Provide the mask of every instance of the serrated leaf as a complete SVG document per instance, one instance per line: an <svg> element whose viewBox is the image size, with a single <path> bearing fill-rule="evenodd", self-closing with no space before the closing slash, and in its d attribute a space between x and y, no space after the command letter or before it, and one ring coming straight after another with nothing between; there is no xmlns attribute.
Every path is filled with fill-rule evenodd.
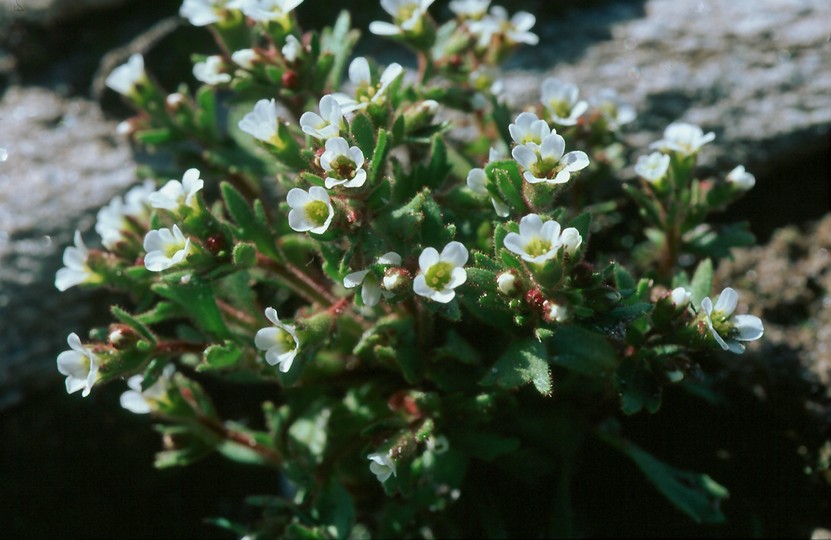
<svg viewBox="0 0 831 540"><path fill-rule="evenodd" d="M700 262L692 278L690 286L691 300L692 304L697 307L700 306L702 299L710 295L713 285L714 271L712 262L709 258Z"/></svg>
<svg viewBox="0 0 831 540"><path fill-rule="evenodd" d="M200 328L209 334L222 339L229 338L230 333L217 306L213 289L210 283L199 281L195 278L185 285L181 283L174 285L163 283L157 283L152 286L152 290L167 299L175 302L186 312Z"/></svg>
<svg viewBox="0 0 831 540"><path fill-rule="evenodd" d="M552 391L551 377L547 359L547 352L545 346L535 339L525 339L511 344L501 356L481 382L485 385L494 385L509 389L518 387L531 382L541 394L548 396Z"/></svg>
<svg viewBox="0 0 831 540"><path fill-rule="evenodd" d="M385 168L387 156L390 148L388 132L383 129L379 129L378 134L377 141L374 152L371 159L368 176L368 181L370 186L375 186L378 179L383 173Z"/></svg>
<svg viewBox="0 0 831 540"><path fill-rule="evenodd" d="M242 350L233 342L226 340L222 345L216 344L209 346L204 352L204 358L205 362L197 367L197 371L202 371L222 369L234 366L242 356Z"/></svg>
<svg viewBox="0 0 831 540"><path fill-rule="evenodd" d="M610 376L614 371L617 360L615 351L602 334L575 326L563 326L558 328L550 343L550 348L553 352L551 359L552 363L590 377L603 378Z"/></svg>
<svg viewBox="0 0 831 540"><path fill-rule="evenodd" d="M618 263L615 263L614 273L616 285L624 298L631 296L635 292L636 282L633 276L628 271L628 270Z"/></svg>
<svg viewBox="0 0 831 540"><path fill-rule="evenodd" d="M111 308L111 313L121 322L129 326L140 335L152 343L156 343L156 340L155 336L149 328L134 316L130 314L125 310L114 304Z"/></svg>
<svg viewBox="0 0 831 540"><path fill-rule="evenodd" d="M356 144L362 151L366 157L374 155L375 146L376 146L374 129L370 119L365 113L361 112L354 115L350 123L350 133Z"/></svg>
<svg viewBox="0 0 831 540"><path fill-rule="evenodd" d="M262 253L273 257L277 255L270 227L264 226L244 197L229 182L222 182L220 186L225 203L229 213L237 225L240 238L251 241L255 244Z"/></svg>

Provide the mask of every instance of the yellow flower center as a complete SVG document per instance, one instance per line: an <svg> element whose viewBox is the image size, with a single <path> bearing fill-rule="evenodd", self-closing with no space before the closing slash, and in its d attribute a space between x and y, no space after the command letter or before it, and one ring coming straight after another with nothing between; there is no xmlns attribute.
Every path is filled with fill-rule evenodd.
<svg viewBox="0 0 831 540"><path fill-rule="evenodd" d="M317 226L321 226L324 225L329 215L329 206L324 202L319 200L315 200L305 204L305 212L308 219Z"/></svg>
<svg viewBox="0 0 831 540"><path fill-rule="evenodd" d="M438 262L429 268L425 275L426 284L430 287L436 290L443 290L450 281L453 268L452 264L445 262Z"/></svg>

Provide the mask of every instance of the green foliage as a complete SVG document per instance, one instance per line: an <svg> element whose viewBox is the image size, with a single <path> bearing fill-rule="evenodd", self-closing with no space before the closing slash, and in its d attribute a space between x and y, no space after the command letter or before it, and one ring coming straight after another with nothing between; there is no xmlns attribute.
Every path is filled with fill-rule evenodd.
<svg viewBox="0 0 831 540"><path fill-rule="evenodd" d="M168 149L205 182L199 189L189 177L149 196L141 186L114 203L104 248L84 250L83 281L126 292L111 310L114 322L74 351L99 372L67 383L88 387L141 375L141 387L130 381L135 409L152 412L164 441L156 467L186 466L214 452L242 464L281 471L289 490L248 499L262 514L260 521L242 524L215 517L212 522L242 537L347 538L436 536L579 535L584 532L570 498L572 485L592 468L580 452L593 433L629 458L668 501L699 523L718 523L725 518L717 506L728 492L705 475L676 470L607 428L628 415L656 413L677 381L718 404L716 392L696 382L700 354L737 335L728 315L702 313L701 300L711 295L717 263L735 247L753 243L746 223L712 228L705 219L742 195L735 182L696 179L696 154L664 149L665 175L609 189L628 154L608 107L592 105L575 126L562 126L544 106L529 130L497 94L492 71L519 43L500 25L485 48L464 16L440 25L420 12L393 37L417 53L417 76L359 61L346 66L359 35L346 11L324 31L303 31L291 12L264 21L230 5L210 27L222 50L217 69L230 80L168 95L149 76L125 95L140 113L130 121L137 144ZM229 407L242 419L222 419L210 395L232 391L240 408L255 398L244 390L255 385L267 392L261 420ZM503 482L515 492L547 490L546 515L533 517L522 499L494 491ZM642 219L643 234L634 248L609 232ZM562 135L573 152L561 157L547 151ZM177 172L150 169L147 175L162 183ZM344 90L336 105L322 96ZM691 279L680 267L696 266ZM340 88L347 71L353 84ZM448 107L461 116L447 120Z"/></svg>

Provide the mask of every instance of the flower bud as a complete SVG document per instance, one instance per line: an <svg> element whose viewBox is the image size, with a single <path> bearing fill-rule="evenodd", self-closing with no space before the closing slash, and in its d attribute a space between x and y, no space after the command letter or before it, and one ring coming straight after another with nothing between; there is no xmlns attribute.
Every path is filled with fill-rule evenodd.
<svg viewBox="0 0 831 540"><path fill-rule="evenodd" d="M555 322L562 323L566 322L572 317L568 307L551 301L546 301L543 306L545 310L544 317L548 322Z"/></svg>
<svg viewBox="0 0 831 540"><path fill-rule="evenodd" d="M438 102L434 100L426 100L414 104L409 107L403 112L406 132L411 132L427 126L432 122L439 106Z"/></svg>
<svg viewBox="0 0 831 540"><path fill-rule="evenodd" d="M109 326L107 338L110 344L117 350L124 350L131 349L139 339L139 337L133 328L124 324L113 324Z"/></svg>
<svg viewBox="0 0 831 540"><path fill-rule="evenodd" d="M754 175L746 171L744 166L740 165L732 170L726 177L726 181L728 182L740 190L746 191L754 187L756 179Z"/></svg>
<svg viewBox="0 0 831 540"><path fill-rule="evenodd" d="M403 292L408 286L410 276L406 269L399 267L394 267L386 270L382 280L383 288L393 293Z"/></svg>
<svg viewBox="0 0 831 540"><path fill-rule="evenodd" d="M560 238L564 248L565 253L570 256L573 256L582 243L582 237L577 229L573 227L569 227L562 231Z"/></svg>
<svg viewBox="0 0 831 540"><path fill-rule="evenodd" d="M175 92L168 95L165 100L165 103L169 111L172 112L177 110L182 107L185 101L185 96L179 92Z"/></svg>
<svg viewBox="0 0 831 540"><path fill-rule="evenodd" d="M670 298L674 306L678 308L684 308L689 304L691 293L687 291L684 287L677 287L671 291Z"/></svg>
<svg viewBox="0 0 831 540"><path fill-rule="evenodd" d="M516 277L513 273L509 272L503 272L497 276L497 287L499 291L507 296L512 296L516 291Z"/></svg>
<svg viewBox="0 0 831 540"><path fill-rule="evenodd" d="M281 83L283 87L290 89L294 89L298 86L299 80L299 76L296 71L290 70L286 70L281 77Z"/></svg>

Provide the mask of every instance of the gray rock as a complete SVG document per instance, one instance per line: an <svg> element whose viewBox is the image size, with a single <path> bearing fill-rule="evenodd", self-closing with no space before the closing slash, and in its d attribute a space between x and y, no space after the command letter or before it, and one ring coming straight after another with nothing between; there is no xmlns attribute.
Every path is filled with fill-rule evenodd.
<svg viewBox="0 0 831 540"><path fill-rule="evenodd" d="M0 27L11 21L19 20L44 26L52 26L90 13L99 10L116 7L126 3L130 0L0 0Z"/></svg>
<svg viewBox="0 0 831 540"><path fill-rule="evenodd" d="M97 209L135 180L135 165L128 144L115 136L115 123L105 118L96 104L82 99L64 99L49 91L35 88L11 88L0 101L0 121L3 127L0 144L7 152L7 160L0 163L0 318L4 323L0 328L0 409L16 401L20 395L38 383L55 384L54 353L64 349L67 333L74 331L83 336L94 311L89 294L75 289L62 294L54 288L54 278L64 247L70 244L74 230L90 231ZM93 245L98 241L87 233L88 244Z"/></svg>
<svg viewBox="0 0 831 540"><path fill-rule="evenodd" d="M628 130L630 143L644 147L659 138L665 125L680 119L716 132L717 140L701 155L705 162L725 167L738 163L761 163L818 143L825 148L831 116L831 2L820 0L703 0L697 1L651 0L644 2L613 2L595 9L575 11L562 19L536 29L542 39L537 47L523 50L514 63L526 68L505 76L507 93L513 103L524 105L538 99L540 78L551 75L578 85L584 98L605 87L613 88L640 111L639 121Z"/></svg>

